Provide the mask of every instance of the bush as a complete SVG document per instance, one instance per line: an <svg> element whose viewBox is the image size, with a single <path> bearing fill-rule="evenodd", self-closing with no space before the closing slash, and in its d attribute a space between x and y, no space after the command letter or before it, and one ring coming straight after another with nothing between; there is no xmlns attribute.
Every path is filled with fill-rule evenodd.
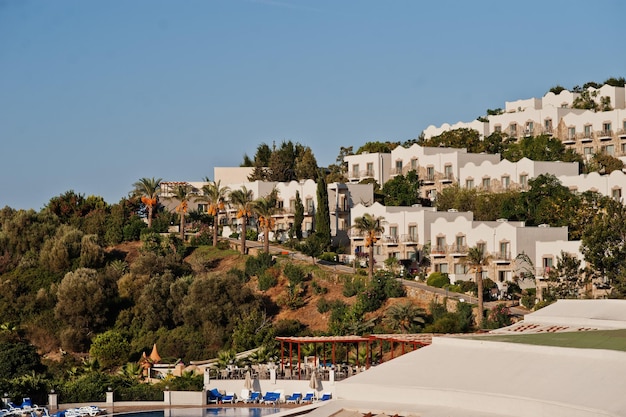
<svg viewBox="0 0 626 417"><path fill-rule="evenodd" d="M450 284L450 281L448 275L440 272L434 272L429 275L429 276L427 280L427 285L432 286L438 288L442 288L445 286Z"/></svg>
<svg viewBox="0 0 626 417"><path fill-rule="evenodd" d="M93 341L90 350L90 355L97 360L101 367L106 369L126 363L128 359L128 353L130 350L130 344L117 330L110 330L96 336Z"/></svg>
<svg viewBox="0 0 626 417"><path fill-rule="evenodd" d="M318 282L316 281L312 281L311 286L315 295L320 295L327 294L328 292L328 288L320 286Z"/></svg>
<svg viewBox="0 0 626 417"><path fill-rule="evenodd" d="M346 275L344 278L344 284L343 288L342 293L344 297L352 297L356 295L365 289L365 281L364 277L350 276Z"/></svg>
<svg viewBox="0 0 626 417"><path fill-rule="evenodd" d="M331 310L331 305L327 299L322 297L318 300L317 305L317 311L322 314L327 312Z"/></svg>
<svg viewBox="0 0 626 417"><path fill-rule="evenodd" d="M336 253L334 252L324 252L319 256L319 260L330 262L337 262L337 260L338 258Z"/></svg>
<svg viewBox="0 0 626 417"><path fill-rule="evenodd" d="M271 288L277 285L277 278L272 274L268 272L264 272L258 277L259 289L259 290L264 291L266 291Z"/></svg>
<svg viewBox="0 0 626 417"><path fill-rule="evenodd" d="M248 277L253 276L260 276L269 268L274 264L272 257L269 253L261 252L255 257L251 256L246 259L245 268L245 272Z"/></svg>
<svg viewBox="0 0 626 417"><path fill-rule="evenodd" d="M520 303L526 308L530 310L535 306L536 298L536 289L534 288L528 288L523 291L521 296Z"/></svg>
<svg viewBox="0 0 626 417"><path fill-rule="evenodd" d="M306 275L303 269L299 266L292 263L287 263L284 267L283 273L288 279L291 285L297 285L305 281Z"/></svg>

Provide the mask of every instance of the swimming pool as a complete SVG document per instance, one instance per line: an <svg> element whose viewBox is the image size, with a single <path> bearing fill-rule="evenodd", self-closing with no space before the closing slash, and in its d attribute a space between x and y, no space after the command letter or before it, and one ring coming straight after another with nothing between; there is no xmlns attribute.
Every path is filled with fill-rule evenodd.
<svg viewBox="0 0 626 417"><path fill-rule="evenodd" d="M212 408L177 408L155 411L124 413L124 415L135 417L213 417L217 416L222 417L261 417L277 413L282 410L277 407L214 407Z"/></svg>

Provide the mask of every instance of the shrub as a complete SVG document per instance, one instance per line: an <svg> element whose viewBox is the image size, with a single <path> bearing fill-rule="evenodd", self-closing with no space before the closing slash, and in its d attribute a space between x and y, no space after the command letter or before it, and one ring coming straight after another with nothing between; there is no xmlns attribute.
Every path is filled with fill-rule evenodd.
<svg viewBox="0 0 626 417"><path fill-rule="evenodd" d="M521 296L520 303L526 308L530 310L531 308L532 310L535 305L536 299L536 289L534 288L528 288L523 291Z"/></svg>
<svg viewBox="0 0 626 417"><path fill-rule="evenodd" d="M260 276L269 268L274 264L274 262L271 255L265 252L261 252L256 256L251 256L246 259L245 268L245 272L248 277L253 276Z"/></svg>
<svg viewBox="0 0 626 417"><path fill-rule="evenodd" d="M429 276L427 280L427 285L439 288L443 288L445 286L450 284L450 281L448 275L440 272L434 272L429 275Z"/></svg>
<svg viewBox="0 0 626 417"><path fill-rule="evenodd" d="M292 263L285 264L283 272L289 281L293 285L297 285L305 281L306 275L303 269L299 266Z"/></svg>
<svg viewBox="0 0 626 417"><path fill-rule="evenodd" d="M344 284L342 292L343 296L348 298L354 296L365 289L365 281L364 277L350 276L346 275L344 278Z"/></svg>
<svg viewBox="0 0 626 417"><path fill-rule="evenodd" d="M271 288L277 285L277 278L272 274L266 271L261 274L258 278L259 288L259 290L264 291L266 291Z"/></svg>
<svg viewBox="0 0 626 417"><path fill-rule="evenodd" d="M313 293L316 295L320 295L327 294L328 292L328 288L320 286L320 284L316 281L312 281L311 286L313 289Z"/></svg>
<svg viewBox="0 0 626 417"><path fill-rule="evenodd" d="M338 258L336 253L334 252L324 252L319 256L319 260L330 262L337 262L337 260Z"/></svg>
<svg viewBox="0 0 626 417"><path fill-rule="evenodd" d="M331 305L327 299L323 297L318 300L317 305L317 311L322 314L327 312L331 310Z"/></svg>
<svg viewBox="0 0 626 417"><path fill-rule="evenodd" d="M130 350L130 344L117 330L110 330L96 336L93 341L90 350L90 355L96 359L103 368L107 369L125 363L128 359L128 353Z"/></svg>

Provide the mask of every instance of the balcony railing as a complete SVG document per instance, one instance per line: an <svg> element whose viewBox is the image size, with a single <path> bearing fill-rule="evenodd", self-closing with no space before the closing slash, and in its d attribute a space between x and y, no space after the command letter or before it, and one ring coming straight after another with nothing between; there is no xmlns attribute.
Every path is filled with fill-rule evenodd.
<svg viewBox="0 0 626 417"><path fill-rule="evenodd" d="M400 236L400 239L401 243L408 244L417 244L418 242L418 236L415 234L404 234Z"/></svg>
<svg viewBox="0 0 626 417"><path fill-rule="evenodd" d="M493 260L497 262L509 262L512 260L510 251L498 251L491 254Z"/></svg>
<svg viewBox="0 0 626 417"><path fill-rule="evenodd" d="M397 245L399 240L398 237L399 236L383 236L381 240L383 244L388 245Z"/></svg>

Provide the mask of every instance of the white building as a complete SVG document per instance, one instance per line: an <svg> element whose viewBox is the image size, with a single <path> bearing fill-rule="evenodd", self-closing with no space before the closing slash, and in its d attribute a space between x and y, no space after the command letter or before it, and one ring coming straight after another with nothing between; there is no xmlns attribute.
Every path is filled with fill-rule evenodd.
<svg viewBox="0 0 626 417"><path fill-rule="evenodd" d="M524 158L516 162L512 162L505 159L494 163L489 160L485 160L478 164L469 162L460 168L459 181L460 186L468 189L479 188L486 191L499 192L510 190L524 190L528 189L528 181L542 174L551 174L557 176L578 177L579 167L577 163L534 161Z"/></svg>
<svg viewBox="0 0 626 417"><path fill-rule="evenodd" d="M563 175L557 177L561 183L572 191L582 193L589 191L598 193L604 196L611 197L622 202L623 191L626 187L626 174L622 171L614 171L607 175L602 175L596 172L572 176Z"/></svg>

